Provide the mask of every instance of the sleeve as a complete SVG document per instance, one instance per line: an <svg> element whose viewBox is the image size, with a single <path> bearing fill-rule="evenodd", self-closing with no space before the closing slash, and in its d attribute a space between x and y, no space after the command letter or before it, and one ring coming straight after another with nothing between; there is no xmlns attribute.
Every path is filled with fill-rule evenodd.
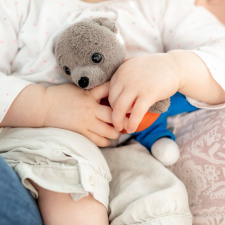
<svg viewBox="0 0 225 225"><path fill-rule="evenodd" d="M28 11L29 7L29 1L27 0L21 1L5 0L0 2L0 122L2 121L8 110L10 106L14 100L23 88L30 84L30 82L20 79L13 75L11 75L13 72L11 68L14 58L15 58L19 48L19 32Z"/></svg>
<svg viewBox="0 0 225 225"><path fill-rule="evenodd" d="M215 16L202 7L195 6L193 0L168 0L165 7L160 29L162 36L162 40L164 44L164 48L165 52L176 49L185 49L191 51L200 57L207 67L213 77L225 91L225 27L219 22Z"/></svg>
<svg viewBox="0 0 225 225"><path fill-rule="evenodd" d="M192 105L198 108L205 109L220 109L225 108L225 103L214 105L212 105L199 101L198 100L187 97L186 97L188 102Z"/></svg>

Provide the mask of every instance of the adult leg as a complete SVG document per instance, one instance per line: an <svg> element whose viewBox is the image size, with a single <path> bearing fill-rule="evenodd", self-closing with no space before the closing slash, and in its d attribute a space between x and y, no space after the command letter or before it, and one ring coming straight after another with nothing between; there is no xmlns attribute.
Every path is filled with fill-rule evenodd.
<svg viewBox="0 0 225 225"><path fill-rule="evenodd" d="M42 221L37 205L35 201L28 190L24 188L15 172L9 166L0 156L0 215L0 225L10 225L14 224L19 225L43 225Z"/></svg>

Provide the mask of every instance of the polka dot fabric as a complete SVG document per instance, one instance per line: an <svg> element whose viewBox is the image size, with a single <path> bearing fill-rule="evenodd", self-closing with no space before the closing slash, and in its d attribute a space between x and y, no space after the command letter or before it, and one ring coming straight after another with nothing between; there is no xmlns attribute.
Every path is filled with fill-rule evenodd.
<svg viewBox="0 0 225 225"><path fill-rule="evenodd" d="M128 58L145 54L152 54L160 52L165 52L174 49L185 49L193 51L196 54L205 62L215 80L225 89L225 52L225 29L217 20L214 16L202 8L194 6L194 0L113 0L101 2L94 4L88 3L78 0L8 0L6 1L0 1L0 120L1 122L13 101L23 88L32 83L38 83L48 86L61 84L67 82L64 77L60 74L60 68L57 67L54 55L54 44L58 34L64 29L70 25L86 18L107 17L116 22L118 26L125 43L127 52L126 57Z"/></svg>

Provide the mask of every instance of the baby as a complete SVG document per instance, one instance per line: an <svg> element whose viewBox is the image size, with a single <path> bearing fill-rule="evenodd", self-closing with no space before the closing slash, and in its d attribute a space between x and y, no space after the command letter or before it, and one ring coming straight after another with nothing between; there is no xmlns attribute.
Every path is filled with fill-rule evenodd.
<svg viewBox="0 0 225 225"><path fill-rule="evenodd" d="M213 108L218 107L225 102L225 81L223 77L225 70L225 29L212 15L202 8L196 7L192 0L123 0L95 1L65 0L61 2L53 0L27 0L20 2L9 0L0 2L1 21L0 26L0 93L0 126L3 127L0 133L0 154L19 175L25 187L29 189L38 200L38 203L45 225L70 224L90 224L94 225L113 224L159 224L191 224L191 218L185 204L187 200L184 193L182 198L176 198L176 194L167 193L171 201L165 201L166 196L158 194L155 201L144 201L149 204L141 210L140 219L131 222L132 214L123 220L109 219L107 209L109 200L111 213L116 210L114 206L116 199L109 199L109 184L111 177L110 171L104 157L96 146L105 147L109 144L109 139L117 139L124 128L130 133L134 132L148 108L156 102L168 98L178 92L188 97L188 101L195 106ZM128 60L119 67L110 82L89 91L80 89L72 84L68 84L58 71L53 52L54 42L58 34L69 25L86 18L95 18L104 16L116 22L125 41ZM150 178L155 173L160 179L160 188L164 189L164 180L169 188L176 179L157 163L153 162L155 170L150 168L148 163L136 168L143 170L138 174L132 174L132 179L135 183L147 169ZM110 191L120 196L124 182L120 179ZM112 108L98 104L100 99L108 95ZM181 210L184 214L173 214L179 201L185 205ZM151 181L147 186L156 195L155 183ZM144 184L135 187L136 193L142 193ZM145 210L161 212L158 214L146 215ZM126 201L125 197L118 206L122 208ZM129 197L135 200L141 198L130 194ZM128 112L132 113L129 119L125 116ZM169 205L170 211L163 211ZM108 124L113 122L114 128ZM141 160L141 156L135 159Z"/></svg>

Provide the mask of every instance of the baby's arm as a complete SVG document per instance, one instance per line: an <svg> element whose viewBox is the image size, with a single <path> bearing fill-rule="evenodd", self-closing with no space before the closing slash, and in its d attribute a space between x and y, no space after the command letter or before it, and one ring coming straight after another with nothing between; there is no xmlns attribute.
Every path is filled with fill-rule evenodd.
<svg viewBox="0 0 225 225"><path fill-rule="evenodd" d="M193 9L192 14L188 9L184 9L184 14L180 14L181 19L177 19L177 24L175 24L173 16L182 2L177 1L173 2L171 0L170 15L164 12L167 20L159 26L162 31L163 39L166 43L165 48L165 53L154 54L136 57L125 62L117 71L110 84L109 100L113 108L112 120L115 127L119 130L126 128L130 133L134 132L148 108L157 101L162 100L173 95L178 91L187 96L210 104L224 103L225 99L224 84L221 74L225 72L225 43L224 41L225 31L211 15L201 9ZM130 119L125 118L126 113L132 110ZM198 22L199 18L199 12L203 17L201 23ZM135 100L135 105L131 110L131 107ZM173 50L179 48L188 50ZM184 25L183 24L189 24L189 28Z"/></svg>
<svg viewBox="0 0 225 225"><path fill-rule="evenodd" d="M109 138L114 139L118 138L119 134L113 127L107 123L111 123L111 111L110 107L104 106L99 104L100 99L106 96L108 89L103 87L96 88L91 91L84 91L72 84L65 84L46 88L43 86L35 84L31 84L24 88L13 102L2 122L0 124L1 127L9 126L16 127L53 127L67 129L82 134L91 140L99 146L107 146L109 143Z"/></svg>
<svg viewBox="0 0 225 225"><path fill-rule="evenodd" d="M125 62L118 70L111 80L111 86L109 98L110 102L113 107L113 124L119 130L123 129L123 121L128 122L125 116L127 112L131 107L132 103L136 101L134 106L126 129L131 133L135 131L137 126L148 109L153 104L157 101L164 99L171 96L178 91L185 95L207 103L214 104L225 102L225 92L212 77L204 63L200 58L190 51L175 50L166 53L135 57Z"/></svg>
<svg viewBox="0 0 225 225"><path fill-rule="evenodd" d="M108 89L104 89L98 88L91 91L84 91L71 84L67 84L49 87L47 88L41 85L34 84L29 80L39 82L38 77L34 79L31 73L34 73L38 71L21 70L17 60L16 59L24 57L21 54L23 48L29 49L23 42L23 38L17 39L22 36L23 24L26 24L26 19L29 12L29 1L24 1L17 5L14 1L0 1L0 13L1 17L0 28L0 106L0 127L10 126L15 127L43 127L47 126L67 129L84 135L100 146L106 146L109 142L108 138L113 139L118 137L118 133L107 123L111 123L111 108L99 104L99 99L106 96ZM25 68L29 63L24 59ZM48 72L46 72L46 81L48 78ZM41 77L42 83L45 78ZM29 51L36 51L32 49Z"/></svg>

